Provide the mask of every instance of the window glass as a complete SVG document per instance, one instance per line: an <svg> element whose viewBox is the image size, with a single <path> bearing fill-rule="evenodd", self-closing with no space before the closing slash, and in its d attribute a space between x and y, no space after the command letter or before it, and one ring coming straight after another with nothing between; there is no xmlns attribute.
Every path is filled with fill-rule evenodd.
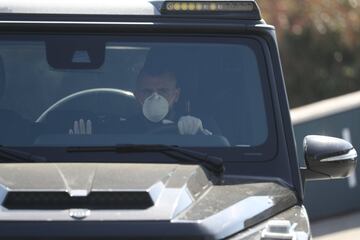
<svg viewBox="0 0 360 240"><path fill-rule="evenodd" d="M207 147L232 147L247 148L263 146L276 137L271 133L274 128L271 123L271 106L269 98L264 60L260 45L255 39L218 39L209 41L201 38L142 37L48 36L3 36L0 45L0 144L7 146L47 146L141 144L170 144L182 146Z"/></svg>

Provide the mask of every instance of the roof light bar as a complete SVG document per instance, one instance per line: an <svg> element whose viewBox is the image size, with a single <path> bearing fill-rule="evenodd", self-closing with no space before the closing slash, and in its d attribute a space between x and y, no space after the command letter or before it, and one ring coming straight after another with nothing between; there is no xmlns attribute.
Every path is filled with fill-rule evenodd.
<svg viewBox="0 0 360 240"><path fill-rule="evenodd" d="M235 16L247 18L253 18L260 19L260 13L255 1L165 1L163 5L161 10L162 14L173 15L208 15Z"/></svg>

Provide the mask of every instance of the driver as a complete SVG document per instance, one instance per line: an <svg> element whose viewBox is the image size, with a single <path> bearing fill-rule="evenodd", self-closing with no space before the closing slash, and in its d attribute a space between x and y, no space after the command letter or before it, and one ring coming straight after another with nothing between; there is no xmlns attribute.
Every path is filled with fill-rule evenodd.
<svg viewBox="0 0 360 240"><path fill-rule="evenodd" d="M134 93L135 97L142 109L142 113L129 118L125 123L124 129L130 133L143 133L150 132L153 130L164 128L168 125L176 124L179 134L184 135L194 135L199 134L208 135L212 135L213 133L204 127L202 119L187 114L180 116L175 110L175 106L179 99L180 98L181 90L177 85L177 80L175 74L169 70L148 69L144 68L140 72L137 79ZM82 118L78 121L74 121L74 126L69 130L69 134L92 134L92 124L91 120L84 121Z"/></svg>

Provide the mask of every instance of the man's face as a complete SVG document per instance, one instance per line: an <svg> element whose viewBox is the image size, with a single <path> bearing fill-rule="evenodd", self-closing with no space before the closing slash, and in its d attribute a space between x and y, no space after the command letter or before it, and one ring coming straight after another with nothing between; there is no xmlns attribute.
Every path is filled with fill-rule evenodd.
<svg viewBox="0 0 360 240"><path fill-rule="evenodd" d="M164 97L168 101L170 109L178 100L180 95L180 89L176 87L176 80L172 76L167 74L162 74L164 75L156 76L146 75L142 77L142 78L138 80L137 87L135 92L135 96L142 106L143 102L144 104L145 99L152 95L155 92Z"/></svg>

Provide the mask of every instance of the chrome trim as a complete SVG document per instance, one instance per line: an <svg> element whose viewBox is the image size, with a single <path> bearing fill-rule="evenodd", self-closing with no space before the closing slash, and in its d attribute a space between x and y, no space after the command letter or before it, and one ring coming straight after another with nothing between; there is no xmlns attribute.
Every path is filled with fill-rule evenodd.
<svg viewBox="0 0 360 240"><path fill-rule="evenodd" d="M348 153L337 156L330 157L326 158L320 160L320 162L332 162L344 160L351 160L349 159L355 160L353 159L357 158L357 153L355 149L353 149L355 148L351 149Z"/></svg>
<svg viewBox="0 0 360 240"><path fill-rule="evenodd" d="M85 209L69 209L69 216L76 220L80 220L85 218L89 216L91 212L89 211L91 210Z"/></svg>
<svg viewBox="0 0 360 240"><path fill-rule="evenodd" d="M89 192L88 190L82 189L74 189L76 190L71 190L69 191L69 195L72 197L84 197L88 196Z"/></svg>

